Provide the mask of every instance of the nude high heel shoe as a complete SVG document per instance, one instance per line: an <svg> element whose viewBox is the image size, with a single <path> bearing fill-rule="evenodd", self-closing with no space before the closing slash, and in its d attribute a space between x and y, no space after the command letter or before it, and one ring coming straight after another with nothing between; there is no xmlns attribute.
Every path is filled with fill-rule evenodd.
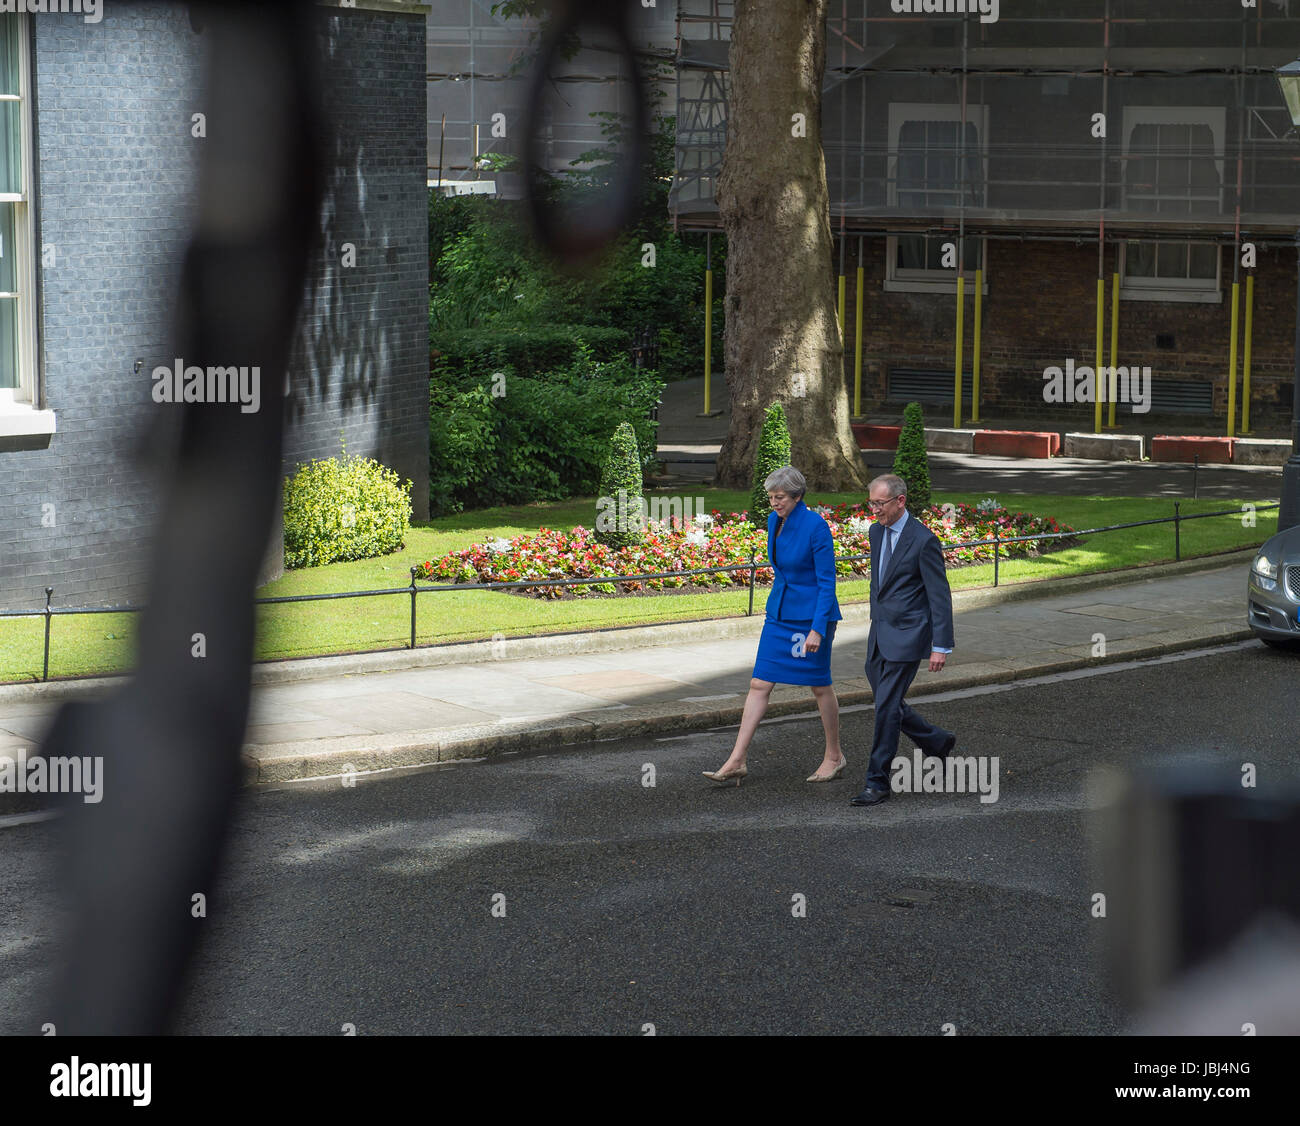
<svg viewBox="0 0 1300 1126"><path fill-rule="evenodd" d="M820 783L833 781L841 777L847 765L847 758L843 756L840 765L830 774L825 776L821 776L815 773L806 778L806 782L813 783Z"/></svg>
<svg viewBox="0 0 1300 1126"><path fill-rule="evenodd" d="M720 770L715 772L703 771L702 774L706 777L716 782L728 782L734 778L737 786L741 785L741 781L747 774L747 765L742 765L738 768L724 772Z"/></svg>

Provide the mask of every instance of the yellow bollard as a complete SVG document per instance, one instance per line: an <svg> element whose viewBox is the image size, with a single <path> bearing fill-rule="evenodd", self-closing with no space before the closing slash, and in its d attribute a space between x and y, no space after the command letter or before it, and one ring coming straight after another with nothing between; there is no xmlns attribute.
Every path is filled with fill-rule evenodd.
<svg viewBox="0 0 1300 1126"><path fill-rule="evenodd" d="M1228 379L1228 400L1227 437L1233 437L1235 433L1236 393L1236 366L1238 335L1239 282L1234 281L1232 289L1230 343Z"/></svg>
<svg viewBox="0 0 1300 1126"><path fill-rule="evenodd" d="M972 408L971 423L979 423L980 391L981 330L982 314L982 268L977 268L975 274L974 320L973 330L972 393Z"/></svg>
<svg viewBox="0 0 1300 1126"><path fill-rule="evenodd" d="M1094 378L1094 433L1100 434L1102 429L1102 412L1103 390L1101 386L1104 338L1104 278L1097 278L1096 318L1096 340Z"/></svg>
<svg viewBox="0 0 1300 1126"><path fill-rule="evenodd" d="M855 317L855 357L854 416L861 417L862 348L864 267L859 263L856 274Z"/></svg>
<svg viewBox="0 0 1300 1126"><path fill-rule="evenodd" d="M1119 300L1120 278L1119 272L1114 272L1112 282L1110 367L1112 372L1110 393L1109 416L1108 426L1112 429L1117 427L1116 417L1115 384L1117 377L1114 373L1118 362Z"/></svg>
<svg viewBox="0 0 1300 1126"><path fill-rule="evenodd" d="M959 274L957 281L957 300L955 377L954 398L954 428L961 428L962 388L963 330L964 304L964 276Z"/></svg>
<svg viewBox="0 0 1300 1126"><path fill-rule="evenodd" d="M1241 406L1241 427L1239 433L1244 436L1250 433L1249 421L1251 390L1251 362L1253 327L1253 289L1254 273L1248 274L1246 286L1246 299L1243 362L1243 380Z"/></svg>
<svg viewBox="0 0 1300 1126"><path fill-rule="evenodd" d="M711 352L712 302L712 268L706 269L705 284L705 338L704 361L704 416L710 415Z"/></svg>

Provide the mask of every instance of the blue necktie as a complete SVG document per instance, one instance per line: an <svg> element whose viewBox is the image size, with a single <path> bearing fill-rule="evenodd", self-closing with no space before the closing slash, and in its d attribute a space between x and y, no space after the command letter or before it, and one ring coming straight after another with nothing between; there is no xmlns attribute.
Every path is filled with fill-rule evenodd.
<svg viewBox="0 0 1300 1126"><path fill-rule="evenodd" d="M882 545L881 555L877 567L877 581L883 582L885 569L891 555L892 539L892 528L886 526L882 531L884 541Z"/></svg>

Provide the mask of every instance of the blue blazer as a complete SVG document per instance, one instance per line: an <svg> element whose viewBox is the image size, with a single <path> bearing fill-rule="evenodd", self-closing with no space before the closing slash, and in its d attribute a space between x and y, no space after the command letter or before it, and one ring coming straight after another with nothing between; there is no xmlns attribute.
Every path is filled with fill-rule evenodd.
<svg viewBox="0 0 1300 1126"><path fill-rule="evenodd" d="M800 500L791 512L779 537L778 559L774 565L775 579L766 603L767 617L783 621L811 621L811 628L825 638L828 623L842 618L835 591L836 577L833 538L824 519ZM769 514L767 543L768 559L772 560L779 517L773 512Z"/></svg>
<svg viewBox="0 0 1300 1126"><path fill-rule="evenodd" d="M939 539L915 517L909 514L888 564L883 582L877 580L877 562L885 533L882 525L873 522L868 532L871 570L870 599L871 627L868 642L868 653L874 640L885 660L908 662L927 659L934 645L947 649L955 648L951 595Z"/></svg>

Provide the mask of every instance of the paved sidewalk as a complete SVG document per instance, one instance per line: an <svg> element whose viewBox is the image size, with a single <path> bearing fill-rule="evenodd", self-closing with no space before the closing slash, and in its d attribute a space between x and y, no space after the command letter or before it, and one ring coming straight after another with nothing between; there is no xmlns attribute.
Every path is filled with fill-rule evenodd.
<svg viewBox="0 0 1300 1126"><path fill-rule="evenodd" d="M246 782L253 784L419 765L648 733L699 730L738 722L763 620L757 617L663 634L664 643L617 650L569 637L564 648L526 659L492 660L482 648L464 650L487 658L450 663L445 646L437 667L404 667L265 684L257 687L245 754ZM943 673L919 672L910 696L1013 680L1250 637L1243 608L1249 552L1233 555L1231 563L1193 572L1161 570L1031 599L1021 590L990 604L989 590L955 594L957 648ZM864 668L868 606L847 606L834 643L833 674L842 705L870 702ZM0 696L0 755L34 745L57 703L53 698ZM814 711L808 688L777 686L769 715Z"/></svg>

